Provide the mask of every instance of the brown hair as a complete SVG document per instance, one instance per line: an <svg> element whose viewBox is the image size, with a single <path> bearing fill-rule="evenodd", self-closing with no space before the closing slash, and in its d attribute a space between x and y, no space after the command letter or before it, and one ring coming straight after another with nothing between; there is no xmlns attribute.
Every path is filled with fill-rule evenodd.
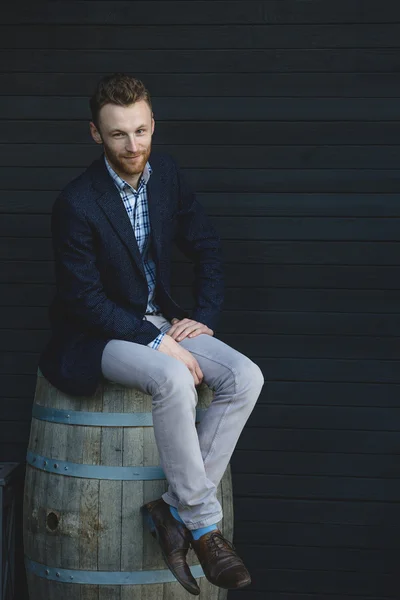
<svg viewBox="0 0 400 600"><path fill-rule="evenodd" d="M145 100L152 111L151 99L149 92L141 81L129 75L122 73L113 73L113 74L102 77L98 83L94 93L89 102L92 115L92 120L98 129L99 120L98 119L100 110L104 105L109 103L124 106L128 106L138 101Z"/></svg>

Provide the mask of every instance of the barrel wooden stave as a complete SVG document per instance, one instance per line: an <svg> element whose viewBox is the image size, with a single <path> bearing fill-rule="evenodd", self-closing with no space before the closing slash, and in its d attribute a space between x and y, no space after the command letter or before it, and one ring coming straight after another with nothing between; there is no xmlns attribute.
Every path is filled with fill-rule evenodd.
<svg viewBox="0 0 400 600"><path fill-rule="evenodd" d="M25 487L24 518L25 553L28 557L47 566L73 569L115 571L134 571L166 568L157 543L143 525L139 508L143 503L160 497L166 488L166 480L134 481L120 481L78 478L41 471L28 464ZM160 465L152 427L116 427L73 425L48 422L33 418L32 422L29 449L38 454L49 458L91 465L122 466L149 466ZM179 600L190 595L176 582L146 585L105 585L71 584L44 580L28 571L28 577L31 600L143 600ZM73 411L123 413L151 412L151 397L117 384L108 383L93 397L69 397L52 386L42 377L38 377L35 401L43 406ZM231 540L233 522L231 477L228 467L217 493L224 510L224 518L221 528L224 534ZM224 600L228 592L212 585L203 577L198 579L203 596L210 600ZM198 407L205 408L212 400L212 391L205 389L199 395ZM190 551L188 557L189 564L198 564L198 558ZM49 513L51 526L59 519L57 527L52 532L49 522ZM30 490L36 491L33 497Z"/></svg>

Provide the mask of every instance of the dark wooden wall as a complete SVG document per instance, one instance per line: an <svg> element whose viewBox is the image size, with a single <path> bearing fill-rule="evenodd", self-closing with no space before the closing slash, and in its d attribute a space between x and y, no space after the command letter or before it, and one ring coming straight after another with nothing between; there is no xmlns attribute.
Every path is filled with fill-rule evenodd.
<svg viewBox="0 0 400 600"><path fill-rule="evenodd" d="M233 460L236 519L235 542L253 574L254 583L250 589L229 596L246 600L377 600L398 598L400 541L400 369L400 245L400 189L399 166L400 114L400 4L394 0L311 0L130 2L126 1L9 2L3 9L0 30L0 211L0 306L0 459L24 461L38 355L48 336L47 307L54 289L49 233L49 213L58 191L99 153L88 134L88 97L100 75L121 69L142 78L153 94L156 120L155 146L172 153L184 169L222 235L226 255L227 299L220 330L222 338L251 356L262 368L268 383L240 441ZM177 259L176 294L188 304L189 266ZM18 600L27 598L20 585Z"/></svg>

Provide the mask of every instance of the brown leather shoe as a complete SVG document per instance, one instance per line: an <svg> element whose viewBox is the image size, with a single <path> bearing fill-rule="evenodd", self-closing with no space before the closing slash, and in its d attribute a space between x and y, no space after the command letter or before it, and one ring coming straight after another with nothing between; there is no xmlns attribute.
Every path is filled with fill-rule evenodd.
<svg viewBox="0 0 400 600"><path fill-rule="evenodd" d="M233 545L222 536L219 529L206 533L197 540L192 539L191 544L200 562L207 579L216 586L227 589L235 589L244 587L251 583L251 578L249 573L239 556L236 553Z"/></svg>
<svg viewBox="0 0 400 600"><path fill-rule="evenodd" d="M192 575L189 567L186 561L186 556L189 549L192 537L188 529L182 524L174 518L170 511L168 504L161 499L150 502L141 507L141 511L145 518L149 527L151 533L157 540L160 546L164 560L166 564L181 585L189 592L194 595L199 595L200 591L199 587L195 579Z"/></svg>

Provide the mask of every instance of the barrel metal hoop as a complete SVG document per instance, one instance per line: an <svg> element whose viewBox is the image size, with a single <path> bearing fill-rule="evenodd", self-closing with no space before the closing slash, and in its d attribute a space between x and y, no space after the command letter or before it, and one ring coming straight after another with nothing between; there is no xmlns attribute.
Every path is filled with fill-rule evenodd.
<svg viewBox="0 0 400 600"><path fill-rule="evenodd" d="M141 481L148 480L162 480L166 479L163 469L158 466L150 466L146 467L138 466L115 466L93 465L82 464L45 457L28 450L26 459L28 464L40 470L61 475L84 478L93 479L120 480L125 481L137 480Z"/></svg>
<svg viewBox="0 0 400 600"><path fill-rule="evenodd" d="M25 563L26 569L35 575L42 578L63 583L87 584L96 585L138 585L174 582L176 579L169 569L126 572L110 571L93 571L70 569L64 569L46 566L25 557ZM200 565L191 566L192 575L196 578L203 577L204 573Z"/></svg>
<svg viewBox="0 0 400 600"><path fill-rule="evenodd" d="M58 423L75 425L96 426L141 427L149 427L153 426L152 412L134 413L91 412L79 411L74 411L44 406L34 403L32 410L32 417L40 420ZM196 421L200 421L207 409L196 409Z"/></svg>

